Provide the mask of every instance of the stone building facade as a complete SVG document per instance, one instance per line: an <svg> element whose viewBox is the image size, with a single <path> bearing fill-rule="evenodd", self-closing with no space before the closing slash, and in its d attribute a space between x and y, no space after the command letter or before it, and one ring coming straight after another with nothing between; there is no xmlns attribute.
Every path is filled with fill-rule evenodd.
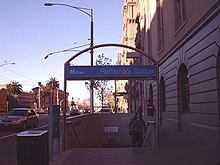
<svg viewBox="0 0 220 165"><path fill-rule="evenodd" d="M124 35L122 43L130 45L140 49L158 61L159 69L159 88L157 88L157 82L148 80L128 80L129 86L129 111L135 111L140 104L144 109L146 115L147 103L147 99L151 98L159 109L160 125L170 129L180 131L188 135L213 144L220 145L220 14L220 0L194 0L196 1L182 0L125 0L123 8L124 24ZM127 50L122 49L119 61L126 61L120 65L148 65L152 63L147 58L140 55L131 58Z"/></svg>

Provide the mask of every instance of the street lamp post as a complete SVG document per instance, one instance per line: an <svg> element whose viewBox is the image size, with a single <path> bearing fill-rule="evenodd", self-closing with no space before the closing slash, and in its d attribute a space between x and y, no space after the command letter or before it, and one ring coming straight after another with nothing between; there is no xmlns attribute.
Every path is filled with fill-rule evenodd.
<svg viewBox="0 0 220 165"><path fill-rule="evenodd" d="M72 8L78 10L83 13L89 16L91 20L90 23L91 28L90 31L90 46L91 48L93 47L94 43L94 30L93 13L93 9L86 8L82 7L78 7L66 4L60 3L45 3L44 6L56 6L54 5L60 6L64 6ZM66 96L64 96L64 102L63 119L63 150L65 150L65 132L66 134L65 130L66 116ZM92 113L93 111L93 104L94 100L93 91L93 80L91 80L90 87L90 109ZM90 54L91 56L91 66L93 66L93 49L91 49ZM64 87L66 90L66 86L64 82ZM91 12L88 12L89 11Z"/></svg>

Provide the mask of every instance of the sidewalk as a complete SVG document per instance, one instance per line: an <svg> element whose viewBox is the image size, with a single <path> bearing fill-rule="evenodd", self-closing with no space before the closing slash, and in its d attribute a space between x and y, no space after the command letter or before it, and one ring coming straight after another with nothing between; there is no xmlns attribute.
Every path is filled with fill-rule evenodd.
<svg viewBox="0 0 220 165"><path fill-rule="evenodd" d="M138 149L126 148L77 148L63 152L59 155L54 157L54 160L50 162L50 165L105 165L147 165L145 164L154 165L220 165L220 147L210 145L188 137L178 132L174 132L163 128L160 131L160 146L159 150L143 148Z"/></svg>

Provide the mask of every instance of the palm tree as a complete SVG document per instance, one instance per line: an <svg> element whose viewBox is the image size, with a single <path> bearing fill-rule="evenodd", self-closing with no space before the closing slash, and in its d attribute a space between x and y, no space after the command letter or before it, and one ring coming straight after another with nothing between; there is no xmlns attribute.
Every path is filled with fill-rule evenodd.
<svg viewBox="0 0 220 165"><path fill-rule="evenodd" d="M46 106L45 103L46 105L46 98L50 96L50 94L49 89L45 86L42 85L40 88L40 92L41 96L43 99L43 108L47 107Z"/></svg>
<svg viewBox="0 0 220 165"><path fill-rule="evenodd" d="M6 86L8 87L6 87L9 94L10 95L15 96L16 95L20 95L22 92L22 88L23 88L21 84L18 84L20 83L16 81L12 81L11 83Z"/></svg>
<svg viewBox="0 0 220 165"><path fill-rule="evenodd" d="M51 94L52 96L51 101L52 99L51 103L53 104L54 92L58 87L59 89L59 82L56 80L57 79L52 77L48 80L50 81L47 81L46 87L50 90L52 94Z"/></svg>

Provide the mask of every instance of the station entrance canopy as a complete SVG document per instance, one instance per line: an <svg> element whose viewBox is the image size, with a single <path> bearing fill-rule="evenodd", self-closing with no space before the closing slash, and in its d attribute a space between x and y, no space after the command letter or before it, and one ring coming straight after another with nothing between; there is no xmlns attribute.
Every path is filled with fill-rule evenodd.
<svg viewBox="0 0 220 165"><path fill-rule="evenodd" d="M66 120L66 111L68 103L67 102L66 92L67 88L67 81L70 80L100 80L104 79L109 80L118 80L139 79L152 80L156 80L157 85L156 87L158 92L159 90L159 85L158 81L159 77L159 68L157 60L143 52L143 51L133 47L127 45L110 43L108 44L103 44L92 46L81 51L77 53L67 60L64 64L64 93L63 121L63 136L62 140L63 148L65 151ZM94 66L91 64L92 66L72 66L71 67L70 62L79 56L88 51L92 51L97 48L101 48L104 47L121 47L133 50L135 54L139 54L139 56L144 56L150 60L152 65L137 65L139 66L131 65L103 66ZM159 93L156 100L157 104L156 117L156 147L159 148ZM93 95L92 93L91 98L91 104L90 102L91 111L93 108ZM93 88L91 88L92 90L91 94L92 92L93 93Z"/></svg>

